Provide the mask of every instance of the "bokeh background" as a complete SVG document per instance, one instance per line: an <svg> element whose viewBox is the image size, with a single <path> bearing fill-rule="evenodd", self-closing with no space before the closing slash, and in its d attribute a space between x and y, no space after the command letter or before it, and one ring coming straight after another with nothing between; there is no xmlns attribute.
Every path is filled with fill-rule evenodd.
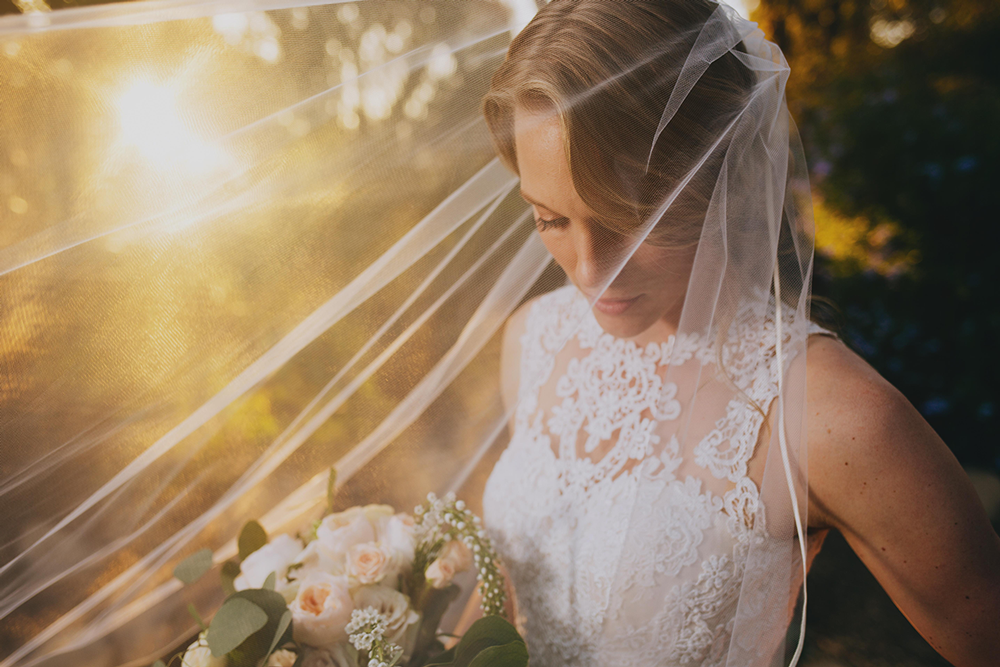
<svg viewBox="0 0 1000 667"><path fill-rule="evenodd" d="M908 397L943 438L969 472L996 526L1000 517L1000 357L994 347L1000 339L1000 219L994 199L1000 179L1000 4L995 0L758 0L734 4L782 48L791 66L787 100L804 142L811 172L817 228L816 314ZM805 663L813 667L947 665L915 632L839 536L831 535L811 572L810 618ZM19 170L26 168L24 153L0 154L0 219L21 214L26 203L16 192ZM55 0L0 0L0 13L47 11L93 3ZM0 66L12 53L0 51Z"/></svg>

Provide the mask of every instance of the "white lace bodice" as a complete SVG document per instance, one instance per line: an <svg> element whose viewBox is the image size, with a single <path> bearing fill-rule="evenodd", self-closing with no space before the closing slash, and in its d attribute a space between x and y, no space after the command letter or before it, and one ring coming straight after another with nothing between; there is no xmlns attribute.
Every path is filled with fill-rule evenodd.
<svg viewBox="0 0 1000 667"><path fill-rule="evenodd" d="M759 336L737 331L736 345L753 348L752 356L723 347L739 377L731 378L746 395L738 399L727 390L710 425L692 439L691 451L683 452L672 430L687 408L677 397L677 383L667 382L715 363L714 349L695 336L671 337L667 342L642 346L603 333L582 296L571 286L540 297L530 307L521 341L520 384L513 436L487 482L483 502L485 522L514 582L532 662L537 667L608 665L723 665L759 497L747 470L764 416L746 402L747 397L766 409L776 394L773 334L769 349ZM639 597L655 583L657 595L668 599L647 616L625 607L616 591L624 589ZM626 533L630 525L651 526L648 530ZM667 362L673 363L674 375L666 375Z"/></svg>

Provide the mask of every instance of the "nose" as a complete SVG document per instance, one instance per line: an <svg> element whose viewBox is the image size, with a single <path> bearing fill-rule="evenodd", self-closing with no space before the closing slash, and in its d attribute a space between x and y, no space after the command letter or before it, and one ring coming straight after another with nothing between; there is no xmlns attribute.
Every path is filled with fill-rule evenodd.
<svg viewBox="0 0 1000 667"><path fill-rule="evenodd" d="M595 295L603 291L619 269L624 256L624 237L594 220L571 225L576 262L574 268L574 281L579 288L589 294Z"/></svg>

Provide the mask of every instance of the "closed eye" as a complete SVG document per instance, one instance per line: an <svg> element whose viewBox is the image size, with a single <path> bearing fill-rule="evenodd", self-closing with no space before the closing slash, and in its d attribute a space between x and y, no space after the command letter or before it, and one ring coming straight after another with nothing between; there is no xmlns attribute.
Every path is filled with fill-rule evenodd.
<svg viewBox="0 0 1000 667"><path fill-rule="evenodd" d="M536 226L541 233L553 227L562 227L568 222L568 218L562 217L547 219L540 216L535 216Z"/></svg>

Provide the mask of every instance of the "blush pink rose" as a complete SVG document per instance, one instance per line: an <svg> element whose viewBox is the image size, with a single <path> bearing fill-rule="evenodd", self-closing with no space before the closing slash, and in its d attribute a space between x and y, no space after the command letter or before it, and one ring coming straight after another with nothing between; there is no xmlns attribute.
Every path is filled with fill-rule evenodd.
<svg viewBox="0 0 1000 667"><path fill-rule="evenodd" d="M377 543L372 542L353 546L347 554L347 564L348 574L358 582L363 585L378 583L388 575L392 564L389 555L383 547Z"/></svg>
<svg viewBox="0 0 1000 667"><path fill-rule="evenodd" d="M293 636L295 641L316 647L328 646L347 640L346 626L350 621L355 605L349 593L347 577L315 572L303 581L295 598L289 606L293 620Z"/></svg>

